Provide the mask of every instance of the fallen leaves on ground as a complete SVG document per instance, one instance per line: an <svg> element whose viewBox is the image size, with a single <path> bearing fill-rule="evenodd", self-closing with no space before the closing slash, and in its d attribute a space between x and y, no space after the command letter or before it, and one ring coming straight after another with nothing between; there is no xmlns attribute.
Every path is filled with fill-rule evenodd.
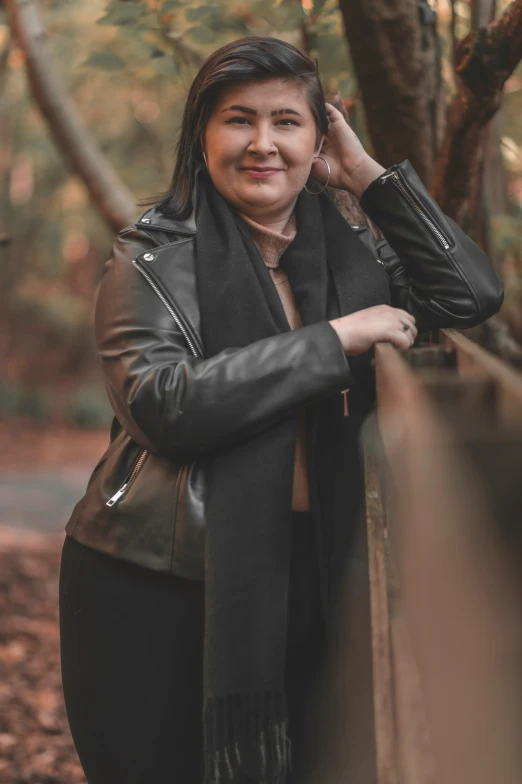
<svg viewBox="0 0 522 784"><path fill-rule="evenodd" d="M0 526L0 784L86 784L70 735L64 707L60 675L58 617L58 571L63 537L24 532L5 526Z"/></svg>

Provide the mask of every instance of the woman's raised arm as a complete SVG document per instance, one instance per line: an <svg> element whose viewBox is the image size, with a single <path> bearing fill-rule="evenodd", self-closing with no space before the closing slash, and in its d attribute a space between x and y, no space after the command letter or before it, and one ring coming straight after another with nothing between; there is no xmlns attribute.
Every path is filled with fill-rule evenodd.
<svg viewBox="0 0 522 784"><path fill-rule="evenodd" d="M410 287L400 306L412 313L417 320L419 330L441 327L467 328L477 325L497 312L502 305L504 289L502 281L492 268L489 260L480 248L465 234L455 222L445 216L423 185L410 163L407 161L392 167L370 184L361 196L361 206L379 228L404 269ZM390 267L390 260L384 264Z"/></svg>

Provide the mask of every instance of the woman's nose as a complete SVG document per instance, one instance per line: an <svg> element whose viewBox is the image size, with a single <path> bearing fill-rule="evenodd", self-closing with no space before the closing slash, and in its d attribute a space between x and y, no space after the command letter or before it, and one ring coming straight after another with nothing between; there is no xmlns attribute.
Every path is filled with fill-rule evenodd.
<svg viewBox="0 0 522 784"><path fill-rule="evenodd" d="M260 155L268 155L277 151L277 149L271 136L270 129L262 125L254 127L251 139L248 148L249 151Z"/></svg>

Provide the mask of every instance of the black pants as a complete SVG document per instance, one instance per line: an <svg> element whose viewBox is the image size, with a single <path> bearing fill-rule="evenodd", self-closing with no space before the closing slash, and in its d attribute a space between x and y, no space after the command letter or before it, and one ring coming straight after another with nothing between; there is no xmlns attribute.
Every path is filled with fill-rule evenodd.
<svg viewBox="0 0 522 784"><path fill-rule="evenodd" d="M63 689L72 735L89 784L201 784L203 778L202 683L204 616L204 583L167 576L102 554L67 537L63 549L60 579L60 621ZM295 781L300 781L300 766L305 766L308 727L316 682L324 646L324 633L311 519L308 513L294 513L292 527L292 556L290 578L286 687L289 706L289 734L293 744Z"/></svg>

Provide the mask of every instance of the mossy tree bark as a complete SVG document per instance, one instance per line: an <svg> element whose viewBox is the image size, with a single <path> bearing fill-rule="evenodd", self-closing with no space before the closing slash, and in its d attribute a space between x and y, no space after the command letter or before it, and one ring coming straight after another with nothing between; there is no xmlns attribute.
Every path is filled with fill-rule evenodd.
<svg viewBox="0 0 522 784"><path fill-rule="evenodd" d="M458 43L456 51L456 69L458 89L448 108L445 134L438 155L430 191L446 214L458 221L469 194L469 187L475 175L478 158L486 127L499 108L504 84L522 58L522 0L514 0L500 16L488 25L472 32Z"/></svg>

